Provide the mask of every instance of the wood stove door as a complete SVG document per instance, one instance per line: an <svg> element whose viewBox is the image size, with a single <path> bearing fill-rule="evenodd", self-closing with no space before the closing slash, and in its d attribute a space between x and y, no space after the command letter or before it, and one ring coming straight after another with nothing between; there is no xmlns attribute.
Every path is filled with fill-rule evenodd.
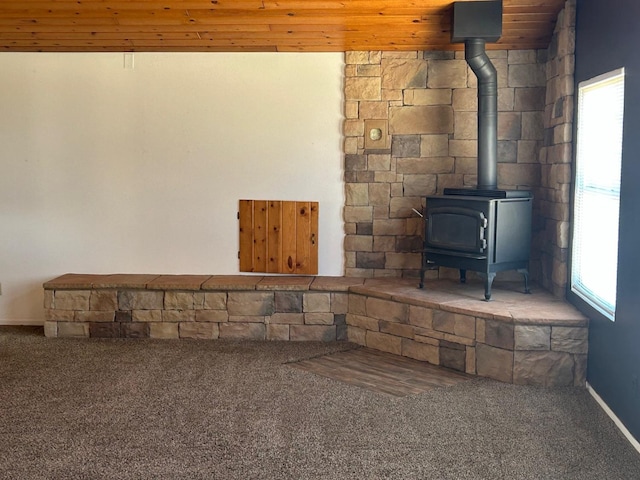
<svg viewBox="0 0 640 480"><path fill-rule="evenodd" d="M426 245L427 249L433 249L472 254L482 254L486 255L487 243L486 231L488 222L484 213L478 210L454 206L443 206L428 209L427 214Z"/></svg>

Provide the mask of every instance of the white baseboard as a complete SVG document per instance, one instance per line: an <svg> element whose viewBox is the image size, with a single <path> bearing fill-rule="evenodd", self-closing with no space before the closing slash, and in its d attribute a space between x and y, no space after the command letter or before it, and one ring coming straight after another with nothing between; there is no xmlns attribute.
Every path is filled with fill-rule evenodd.
<svg viewBox="0 0 640 480"><path fill-rule="evenodd" d="M15 320L7 319L0 319L0 326L43 326L45 321L34 319L30 320L26 319L19 319Z"/></svg>
<svg viewBox="0 0 640 480"><path fill-rule="evenodd" d="M591 395L612 420L619 429L635 449L640 453L640 442L638 442L614 413L588 382L586 384L587 389Z"/></svg>

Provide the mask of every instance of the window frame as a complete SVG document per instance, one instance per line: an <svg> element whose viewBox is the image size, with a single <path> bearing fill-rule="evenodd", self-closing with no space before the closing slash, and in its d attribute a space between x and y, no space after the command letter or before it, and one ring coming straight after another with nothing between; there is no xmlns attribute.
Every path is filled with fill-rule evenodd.
<svg viewBox="0 0 640 480"><path fill-rule="evenodd" d="M586 293L574 290L574 240L576 233L576 212L578 177L579 135L580 113L580 94L582 89L587 88L599 83L610 81L620 76L622 80L622 118L620 144L620 164L622 165L624 133L624 113L626 73L624 66L580 82L576 83L576 107L574 120L574 140L573 167L571 194L571 222L568 267L567 299L585 314L591 318L615 322L615 317L617 305L617 285L615 303L611 312L596 299L591 298ZM620 220L618 215L618 249L616 257L616 271L619 264L619 242ZM618 209L620 209L622 174L618 181Z"/></svg>

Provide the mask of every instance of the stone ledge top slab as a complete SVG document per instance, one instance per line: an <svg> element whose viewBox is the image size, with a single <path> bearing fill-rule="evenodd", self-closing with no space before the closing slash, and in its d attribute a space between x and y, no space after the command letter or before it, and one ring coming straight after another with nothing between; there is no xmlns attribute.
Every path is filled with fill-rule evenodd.
<svg viewBox="0 0 640 480"><path fill-rule="evenodd" d="M54 290L55 289L88 289L93 288L93 283L104 279L108 275L86 274L78 274L68 273L51 280L43 284L44 289Z"/></svg>
<svg viewBox="0 0 640 480"><path fill-rule="evenodd" d="M314 279L312 276L267 276L257 283L256 288L258 290L297 291L304 291L309 290L310 286Z"/></svg>
<svg viewBox="0 0 640 480"><path fill-rule="evenodd" d="M310 287L310 290L338 292L348 292L351 287L359 286L364 284L365 278L320 276L314 279Z"/></svg>
<svg viewBox="0 0 640 480"><path fill-rule="evenodd" d="M545 304L515 306L511 310L513 317L517 319L516 323L527 325L539 325L543 326L547 325L560 326L588 326L588 318L581 313L571 305L561 301L556 300Z"/></svg>
<svg viewBox="0 0 640 480"><path fill-rule="evenodd" d="M93 288L106 289L126 288L129 289L145 289L149 283L161 276L160 275L154 274L114 274L112 275L107 275L102 279L93 283Z"/></svg>
<svg viewBox="0 0 640 480"><path fill-rule="evenodd" d="M111 289L120 288L143 289L147 288L147 284L160 276L156 274L81 274L67 273L43 284L44 289L51 290L90 289Z"/></svg>
<svg viewBox="0 0 640 480"><path fill-rule="evenodd" d="M424 295L424 291L417 289L418 283L417 279L394 279L385 278L383 279L366 279L363 285L354 286L349 289L350 292L361 294L387 300L391 300L393 296L399 294L397 293L412 291L416 290L419 294L421 291Z"/></svg>
<svg viewBox="0 0 640 480"><path fill-rule="evenodd" d="M363 285L365 278L347 277L317 276L264 276L242 275L172 275L150 274L80 274L68 273L47 282L43 284L44 289L50 290L79 289L116 289L120 288L133 289L175 290L279 290L304 291L308 290L338 292L348 292L351 287Z"/></svg>
<svg viewBox="0 0 640 480"><path fill-rule="evenodd" d="M215 275L201 285L201 290L256 290L257 284L265 277L261 276L241 275Z"/></svg>
<svg viewBox="0 0 640 480"><path fill-rule="evenodd" d="M147 284L147 289L154 290L200 290L202 285L210 279L212 275L162 275Z"/></svg>

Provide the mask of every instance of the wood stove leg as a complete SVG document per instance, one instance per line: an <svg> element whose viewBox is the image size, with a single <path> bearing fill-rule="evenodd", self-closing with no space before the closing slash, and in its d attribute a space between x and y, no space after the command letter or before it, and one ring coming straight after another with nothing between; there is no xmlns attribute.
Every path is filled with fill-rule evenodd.
<svg viewBox="0 0 640 480"><path fill-rule="evenodd" d="M460 283L466 283L466 269L461 269L459 270L460 274Z"/></svg>
<svg viewBox="0 0 640 480"><path fill-rule="evenodd" d="M518 269L517 271L523 275L524 281L524 293L527 294L531 294L531 291L529 287L529 274L528 269Z"/></svg>
<svg viewBox="0 0 640 480"><path fill-rule="evenodd" d="M491 287L496 275L497 274L493 272L491 273L487 273L485 279L485 301L489 301L491 298Z"/></svg>

